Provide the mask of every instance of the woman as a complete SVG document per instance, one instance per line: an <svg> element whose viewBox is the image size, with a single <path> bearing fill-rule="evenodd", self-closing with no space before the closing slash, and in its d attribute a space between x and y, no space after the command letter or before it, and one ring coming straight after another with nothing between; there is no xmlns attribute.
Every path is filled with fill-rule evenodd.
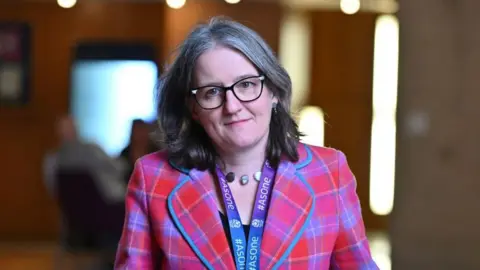
<svg viewBox="0 0 480 270"><path fill-rule="evenodd" d="M127 215L116 261L116 269L153 269L157 267L171 269L378 269L371 257L366 237L354 178L342 153L333 149L309 146L299 143L299 131L289 112L292 82L267 45L255 32L236 22L214 18L209 24L197 26L184 42L177 57L162 79L159 91L159 123L164 135L165 151L147 155L136 163L127 194Z"/></svg>
<svg viewBox="0 0 480 270"><path fill-rule="evenodd" d="M151 124L148 123L140 119L133 119L131 127L131 132L129 144L124 148L120 154L120 158L126 163L126 167L124 179L127 184L129 179L133 172L134 168L135 161L142 156L150 153L155 152L155 146L150 138L151 128Z"/></svg>

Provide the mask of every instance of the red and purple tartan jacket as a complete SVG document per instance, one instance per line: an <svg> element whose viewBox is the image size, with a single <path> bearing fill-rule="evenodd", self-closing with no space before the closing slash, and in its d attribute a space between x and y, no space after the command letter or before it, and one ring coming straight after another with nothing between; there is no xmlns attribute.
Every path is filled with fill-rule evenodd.
<svg viewBox="0 0 480 270"><path fill-rule="evenodd" d="M293 163L285 160L280 162L277 171L263 237L261 244L260 269L378 269L372 258L367 240L358 197L356 193L356 182L343 153L334 149L299 144L300 161ZM212 183L209 171L185 170L169 162L166 153L158 152L146 156L137 161L128 188L126 200L126 215L123 233L119 245L114 269L138 270L143 269L235 269L234 261L214 197L215 188Z"/></svg>

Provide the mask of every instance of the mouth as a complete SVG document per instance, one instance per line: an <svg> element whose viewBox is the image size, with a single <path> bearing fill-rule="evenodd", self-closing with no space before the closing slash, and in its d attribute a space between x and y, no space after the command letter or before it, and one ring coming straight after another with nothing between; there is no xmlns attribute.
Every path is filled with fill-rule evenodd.
<svg viewBox="0 0 480 270"><path fill-rule="evenodd" d="M228 122L224 125L228 126L232 126L245 123L249 121L251 119L242 119L244 120L240 120Z"/></svg>

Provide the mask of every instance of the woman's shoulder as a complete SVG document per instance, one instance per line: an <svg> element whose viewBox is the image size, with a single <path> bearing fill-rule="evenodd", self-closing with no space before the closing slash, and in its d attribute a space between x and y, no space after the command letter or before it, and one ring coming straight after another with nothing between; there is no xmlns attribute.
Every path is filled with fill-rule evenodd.
<svg viewBox="0 0 480 270"><path fill-rule="evenodd" d="M168 163L168 153L164 150L159 150L145 155L138 159L138 162L142 164L143 165L148 165L153 166L157 165L157 166L164 163Z"/></svg>
<svg viewBox="0 0 480 270"><path fill-rule="evenodd" d="M300 160L308 161L308 163L316 163L318 162L323 163L323 166L333 163L338 161L339 155L343 155L343 153L335 148L311 145L303 143L300 143L298 147L299 157L300 155Z"/></svg>
<svg viewBox="0 0 480 270"><path fill-rule="evenodd" d="M315 146L306 144L302 144L299 148L299 152L301 159L301 163L303 158L303 163L305 165L300 168L298 168L309 176L308 178L322 178L320 179L328 178L329 181L333 180L336 181L336 179L329 179L337 175L340 168L346 161L345 155L341 151L331 147Z"/></svg>
<svg viewBox="0 0 480 270"><path fill-rule="evenodd" d="M160 150L143 156L136 161L135 166L135 171L141 171L144 179L148 182L153 181L157 182L158 180L165 181L177 181L182 172L172 166L169 162L168 154L166 151Z"/></svg>
<svg viewBox="0 0 480 270"><path fill-rule="evenodd" d="M340 174L344 174L343 178L351 178L353 176L349 168L345 154L341 151L337 149L329 147L314 146L305 144L303 144L306 154L304 155L308 156L309 161L307 165L299 170L304 173L308 182L313 185L317 189L322 189L326 187L337 189L340 185Z"/></svg>

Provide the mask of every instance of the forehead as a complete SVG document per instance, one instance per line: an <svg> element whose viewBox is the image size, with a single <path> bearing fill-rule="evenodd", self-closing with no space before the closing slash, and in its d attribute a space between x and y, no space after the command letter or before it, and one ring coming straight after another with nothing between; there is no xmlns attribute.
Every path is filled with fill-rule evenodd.
<svg viewBox="0 0 480 270"><path fill-rule="evenodd" d="M225 84L234 83L240 77L246 75L258 75L256 67L241 53L235 50L222 46L218 46L205 52L198 58L194 72L196 84L221 83Z"/></svg>

